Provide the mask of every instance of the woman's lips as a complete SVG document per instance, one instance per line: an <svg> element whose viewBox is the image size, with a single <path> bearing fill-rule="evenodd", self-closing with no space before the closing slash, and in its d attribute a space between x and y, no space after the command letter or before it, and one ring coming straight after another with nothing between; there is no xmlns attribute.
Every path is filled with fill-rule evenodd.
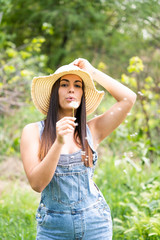
<svg viewBox="0 0 160 240"><path fill-rule="evenodd" d="M66 98L66 100L70 102L72 101L75 101L75 98L71 97Z"/></svg>

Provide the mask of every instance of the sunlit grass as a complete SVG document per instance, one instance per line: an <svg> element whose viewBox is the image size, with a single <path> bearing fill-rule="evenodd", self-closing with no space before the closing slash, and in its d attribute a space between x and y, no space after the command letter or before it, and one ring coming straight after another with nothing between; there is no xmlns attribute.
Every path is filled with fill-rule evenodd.
<svg viewBox="0 0 160 240"><path fill-rule="evenodd" d="M135 166L123 159L117 163L115 158L106 158L107 154L106 152L106 156L101 157L99 160L99 166L96 170L95 180L97 184L103 193L111 209L113 222L114 240L120 240L124 239L131 240L156 240L160 239L160 176L160 172L158 164L156 162L148 167L146 165L142 165L141 162L136 162Z"/></svg>
<svg viewBox="0 0 160 240"><path fill-rule="evenodd" d="M30 240L35 239L36 233L36 227L35 214L39 199L38 195L36 194L29 188L20 185L16 182L17 183L8 184L5 193L4 191L0 197L0 239L3 240L13 240L11 239L20 240Z"/></svg>
<svg viewBox="0 0 160 240"><path fill-rule="evenodd" d="M103 158L100 156L96 170L94 179L105 197L111 209L113 222L113 229L114 235L113 240L160 240L160 184L159 180L160 172L158 165L156 162L149 167L144 166L139 163L135 163L142 169L139 171L123 159L122 161L117 163L115 158L107 158L105 154ZM0 197L0 239L5 240L10 240L14 239L19 240L31 240L36 238L36 227L35 214L38 206L40 195L31 190L31 189L28 185L23 186L22 183L16 182L6 186L5 190Z"/></svg>

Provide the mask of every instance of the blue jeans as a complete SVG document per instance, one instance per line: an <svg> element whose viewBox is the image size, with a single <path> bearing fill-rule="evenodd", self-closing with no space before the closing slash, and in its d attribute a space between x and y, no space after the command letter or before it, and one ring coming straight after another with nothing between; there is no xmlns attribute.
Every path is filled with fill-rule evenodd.
<svg viewBox="0 0 160 240"><path fill-rule="evenodd" d="M53 239L58 240L82 240L80 239L87 240L112 240L112 223L110 214L110 210L107 204L102 200L100 200L94 205L82 210L77 211L63 212L58 211L48 210L44 207L40 207L38 211L39 211L39 215L37 217L38 224L37 229L37 240L49 240ZM39 219L40 214L41 216Z"/></svg>
<svg viewBox="0 0 160 240"><path fill-rule="evenodd" d="M56 171L50 183L42 192L40 204L38 208L36 216L37 222L37 240L81 240L112 240L112 223L110 210L102 194L93 181L92 178L93 173L92 168L85 167L83 162L76 163L67 165L57 165ZM77 152L78 153L68 154L71 155L67 157L81 157L81 153ZM62 155L61 158L66 157Z"/></svg>

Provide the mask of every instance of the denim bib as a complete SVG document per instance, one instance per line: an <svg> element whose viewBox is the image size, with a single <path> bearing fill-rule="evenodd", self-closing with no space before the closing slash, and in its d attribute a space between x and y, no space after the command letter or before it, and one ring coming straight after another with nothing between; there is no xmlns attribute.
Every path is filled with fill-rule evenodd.
<svg viewBox="0 0 160 240"><path fill-rule="evenodd" d="M86 238L82 238L88 240L93 239L111 239L112 233L112 227L110 210L101 192L96 185L92 179L94 171L98 156L96 151L94 150L92 136L88 126L86 125L88 143L92 149L93 157L93 167L86 167L81 160L81 150L71 154L61 154L53 177L50 182L42 192L40 204L37 213L36 218L38 223L37 234L37 240L50 239L83 239L80 237L71 237L69 229L74 224L74 228L72 234L76 236L76 232L81 231L81 236L84 229L84 220L82 223L83 226L79 225L80 221L82 221L82 218L85 214L85 218L88 223L88 228L94 228L94 221L92 224L91 221L92 217L96 222L96 218L99 223L99 233L97 233L100 238L96 238L96 233L92 233L92 237L88 237L89 235L86 235ZM38 122L40 134L40 138L44 128L44 122ZM46 238L47 234L43 239L43 233L49 231L51 235L49 236L55 236L55 238ZM65 232L65 236L61 237L63 226L65 229L64 231L69 231L69 236L68 238ZM105 231L101 238L100 237L102 233L102 222L105 227ZM59 224L59 229L57 226L54 230L54 224ZM76 230L80 228L82 230ZM77 232L78 236L80 236L78 232ZM109 238L103 238L107 236ZM86 233L90 234L90 232Z"/></svg>

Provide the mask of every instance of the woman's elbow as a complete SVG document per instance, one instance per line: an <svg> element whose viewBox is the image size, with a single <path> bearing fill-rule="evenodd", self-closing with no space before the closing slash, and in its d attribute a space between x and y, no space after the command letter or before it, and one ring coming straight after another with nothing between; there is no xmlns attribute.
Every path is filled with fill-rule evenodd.
<svg viewBox="0 0 160 240"><path fill-rule="evenodd" d="M126 99L130 107L131 107L135 104L137 96L136 93L132 92L129 97L125 98L125 101Z"/></svg>
<svg viewBox="0 0 160 240"><path fill-rule="evenodd" d="M38 186L32 186L31 184L32 189L37 192L40 193L44 190L40 187Z"/></svg>
<svg viewBox="0 0 160 240"><path fill-rule="evenodd" d="M44 187L39 184L41 183L37 183L35 182L30 180L29 182L32 189L37 192L40 193L44 190Z"/></svg>
<svg viewBox="0 0 160 240"><path fill-rule="evenodd" d="M137 94L133 92L133 94L131 100L132 104L134 105L136 101L137 95Z"/></svg>

